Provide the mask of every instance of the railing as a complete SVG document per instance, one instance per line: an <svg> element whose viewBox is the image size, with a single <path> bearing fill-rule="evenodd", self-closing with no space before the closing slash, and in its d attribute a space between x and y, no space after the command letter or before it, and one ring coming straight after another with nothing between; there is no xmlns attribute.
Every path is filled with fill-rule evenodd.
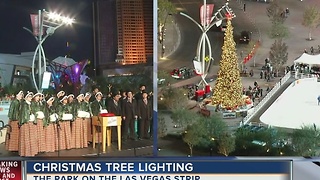
<svg viewBox="0 0 320 180"><path fill-rule="evenodd" d="M302 73L295 72L295 79L299 79L312 78L318 78L318 76L314 74Z"/></svg>
<svg viewBox="0 0 320 180"><path fill-rule="evenodd" d="M251 120L256 114L270 99L281 87L282 86L288 81L291 76L291 72L289 72L277 83L276 84L266 95L254 108L250 113L249 112L245 118L240 122L240 126L244 125L250 122Z"/></svg>

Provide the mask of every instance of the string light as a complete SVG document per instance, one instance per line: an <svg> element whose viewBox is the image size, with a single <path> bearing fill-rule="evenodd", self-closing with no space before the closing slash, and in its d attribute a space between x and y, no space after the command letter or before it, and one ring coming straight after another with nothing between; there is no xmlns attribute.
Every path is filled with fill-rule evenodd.
<svg viewBox="0 0 320 180"><path fill-rule="evenodd" d="M230 18L228 18L227 23L227 27L225 33L224 40L224 44L222 48L222 54L220 62L220 68L218 72L218 77L216 83L214 87L214 93L212 97L212 105L219 105L223 108L234 110L240 106L244 105L244 100L242 97L242 84L240 78L240 70L238 66L238 60L235 46L236 46L233 35L233 29Z"/></svg>

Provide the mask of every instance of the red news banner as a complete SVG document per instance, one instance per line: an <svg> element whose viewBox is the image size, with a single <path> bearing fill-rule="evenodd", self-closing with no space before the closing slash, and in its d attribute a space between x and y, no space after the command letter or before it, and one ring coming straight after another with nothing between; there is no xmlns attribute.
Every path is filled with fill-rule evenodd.
<svg viewBox="0 0 320 180"><path fill-rule="evenodd" d="M0 180L21 180L22 178L22 172L21 161L0 161Z"/></svg>

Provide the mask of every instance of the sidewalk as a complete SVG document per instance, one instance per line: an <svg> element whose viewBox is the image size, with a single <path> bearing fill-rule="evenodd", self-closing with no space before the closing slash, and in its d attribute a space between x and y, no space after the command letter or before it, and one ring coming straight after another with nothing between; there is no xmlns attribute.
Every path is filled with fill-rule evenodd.
<svg viewBox="0 0 320 180"><path fill-rule="evenodd" d="M167 57L171 55L179 46L181 39L180 31L178 26L174 20L174 16L168 16L168 18L165 27L165 35L170 34L169 36L165 36L164 39L164 44L165 48L163 57ZM158 41L158 57L161 57L162 53L161 45Z"/></svg>

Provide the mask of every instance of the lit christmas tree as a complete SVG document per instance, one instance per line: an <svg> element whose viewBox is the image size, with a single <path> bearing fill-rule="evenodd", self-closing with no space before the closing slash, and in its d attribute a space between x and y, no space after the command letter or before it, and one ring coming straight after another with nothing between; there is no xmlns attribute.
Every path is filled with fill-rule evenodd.
<svg viewBox="0 0 320 180"><path fill-rule="evenodd" d="M218 73L218 77L214 89L214 93L212 99L212 105L219 105L223 108L234 110L239 106L243 105L244 101L242 95L242 84L240 78L240 70L238 66L238 61L233 34L233 28L231 22L231 17L227 21L227 26L226 31L224 37L224 43L222 49L222 56L220 62L220 68Z"/></svg>

